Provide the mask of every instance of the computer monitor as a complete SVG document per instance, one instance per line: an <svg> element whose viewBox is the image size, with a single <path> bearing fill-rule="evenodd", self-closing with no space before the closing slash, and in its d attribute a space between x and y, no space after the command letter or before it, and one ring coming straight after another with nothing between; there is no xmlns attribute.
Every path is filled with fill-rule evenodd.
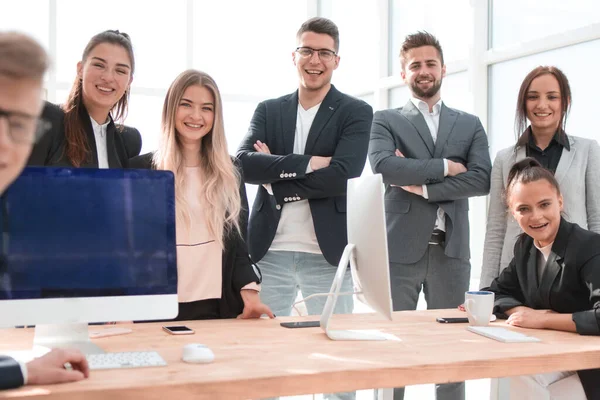
<svg viewBox="0 0 600 400"><path fill-rule="evenodd" d="M76 347L87 353L102 352L89 341L87 322L171 319L178 314L175 223L174 176L167 171L67 168L27 168L2 197L3 261L0 265L0 325L5 326L36 325L34 344L49 347Z"/></svg>
<svg viewBox="0 0 600 400"><path fill-rule="evenodd" d="M326 303L320 321L320 325L330 339L337 340L387 340L386 336L376 333L357 330L334 330L330 329L333 312L349 262L355 290L359 299L388 320L392 320L392 306L386 226L384 204L384 185L380 174L348 179L347 194L347 218L348 244L343 253Z"/></svg>

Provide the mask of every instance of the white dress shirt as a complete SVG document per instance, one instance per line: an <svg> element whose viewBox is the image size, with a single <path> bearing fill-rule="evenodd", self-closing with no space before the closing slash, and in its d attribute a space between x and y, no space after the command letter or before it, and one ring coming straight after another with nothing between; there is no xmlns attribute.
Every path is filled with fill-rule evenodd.
<svg viewBox="0 0 600 400"><path fill-rule="evenodd" d="M96 146L97 151L98 165L99 168L109 168L108 160L107 147L107 127L111 119L108 119L104 124L100 125L90 116L91 123L93 128Z"/></svg>
<svg viewBox="0 0 600 400"><path fill-rule="evenodd" d="M411 100L415 106L422 114L428 127L434 143L435 144L439 128L439 122L442 100L440 99L432 108L432 112L429 111L429 107L427 103L417 98L411 97ZM445 214L442 209L438 207L437 213L437 217L435 225L435 229L437 229L445 232ZM444 176L448 176L448 161L444 158ZM428 199L427 185L422 185L424 199Z"/></svg>
<svg viewBox="0 0 600 400"><path fill-rule="evenodd" d="M271 245L270 250L283 251L293 251L320 254L322 253L318 244L312 216L308 200L301 200L287 203L282 207L280 219L275 236ZM296 154L304 154L307 140L309 132L315 117L321 104L320 103L306 110L298 103L295 137L293 151ZM311 172L309 163L306 173Z"/></svg>
<svg viewBox="0 0 600 400"><path fill-rule="evenodd" d="M23 385L27 385L28 381L28 372L27 368L26 363L21 361L17 361L20 367L23 378Z"/></svg>

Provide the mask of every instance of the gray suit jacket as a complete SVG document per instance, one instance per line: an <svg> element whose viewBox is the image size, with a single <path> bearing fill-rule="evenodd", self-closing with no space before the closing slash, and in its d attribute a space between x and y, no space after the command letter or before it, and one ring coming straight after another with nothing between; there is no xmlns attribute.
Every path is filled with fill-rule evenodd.
<svg viewBox="0 0 600 400"><path fill-rule="evenodd" d="M435 224L438 205L446 213L446 239L445 254L452 258L470 259L469 242L468 197L487 195L489 190L491 165L487 138L482 125L477 117L442 105L437 138L435 145L425 119L410 100L403 108L375 112L371 133L369 159L374 173L381 173L386 186L385 203L390 263L415 263L424 255ZM444 158L461 163L467 167L467 172L451 177L444 177ZM428 199L390 185L402 186L409 185L427 185ZM394 149L399 149L405 158L395 156Z"/></svg>
<svg viewBox="0 0 600 400"><path fill-rule="evenodd" d="M600 147L596 141L568 135L570 150L563 149L555 174L563 196L563 216L568 222L575 223L585 229L600 233ZM526 157L526 149L522 146L516 149L512 146L498 152L493 164L490 196L483 259L480 287L488 287L495 278L508 266L514 255L513 250L518 236L522 231L513 217L508 214L509 212L503 200L503 194L507 183L508 173L512 165Z"/></svg>

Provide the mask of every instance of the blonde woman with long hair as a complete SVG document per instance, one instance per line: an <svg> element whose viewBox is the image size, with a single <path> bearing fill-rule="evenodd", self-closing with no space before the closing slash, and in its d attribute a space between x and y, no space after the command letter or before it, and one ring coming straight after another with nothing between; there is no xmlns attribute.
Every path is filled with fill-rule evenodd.
<svg viewBox="0 0 600 400"><path fill-rule="evenodd" d="M273 318L272 311L259 300L261 275L257 268L251 263L245 241L248 211L245 189L239 171L228 152L223 123L222 103L218 87L212 78L203 71L187 70L179 75L171 85L164 101L159 147L157 151L133 158L129 164L131 168L148 168L173 171L175 178L177 225L179 320L229 318L258 318L264 313Z"/></svg>

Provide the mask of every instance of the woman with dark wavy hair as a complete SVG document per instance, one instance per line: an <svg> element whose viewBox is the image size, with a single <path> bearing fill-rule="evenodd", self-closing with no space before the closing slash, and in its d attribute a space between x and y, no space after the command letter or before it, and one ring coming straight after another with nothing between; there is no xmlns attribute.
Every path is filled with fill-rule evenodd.
<svg viewBox="0 0 600 400"><path fill-rule="evenodd" d="M33 149L28 165L51 166L113 168L126 167L130 158L139 154L141 147L141 136L135 128L128 128L114 123L122 123L127 115L130 87L135 69L135 62L132 44L129 36L125 33L113 30L108 30L93 36L83 51L82 59L77 63L77 73L67 100L61 107L47 102L43 112L43 118L48 120L53 124L51 130Z"/></svg>

